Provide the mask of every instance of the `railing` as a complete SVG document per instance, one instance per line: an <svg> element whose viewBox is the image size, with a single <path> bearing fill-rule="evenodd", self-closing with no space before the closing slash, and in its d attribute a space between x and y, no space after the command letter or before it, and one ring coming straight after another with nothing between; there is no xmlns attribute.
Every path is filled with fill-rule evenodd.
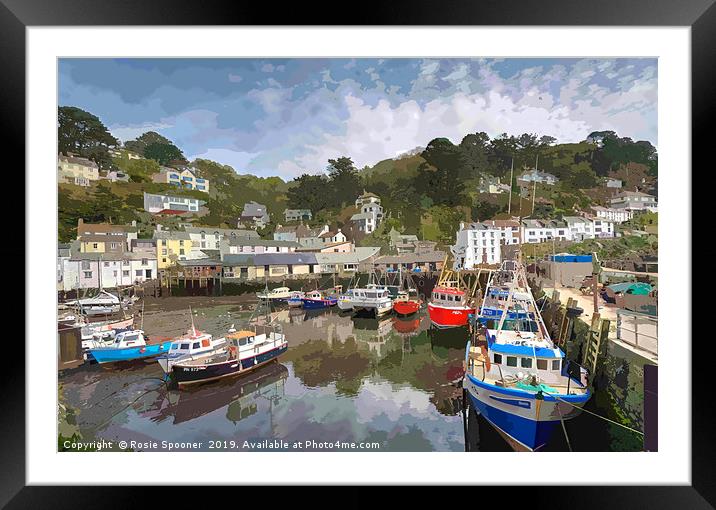
<svg viewBox="0 0 716 510"><path fill-rule="evenodd" d="M617 313L617 338L624 343L658 356L658 319L652 316L620 309Z"/></svg>

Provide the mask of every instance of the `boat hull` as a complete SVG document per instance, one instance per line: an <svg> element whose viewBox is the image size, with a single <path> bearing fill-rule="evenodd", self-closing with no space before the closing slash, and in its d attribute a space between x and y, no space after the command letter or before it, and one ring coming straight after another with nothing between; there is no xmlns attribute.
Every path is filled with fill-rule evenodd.
<svg viewBox="0 0 716 510"><path fill-rule="evenodd" d="M452 308L437 306L430 303L428 305L428 312L430 317L431 323L440 328L460 327L468 324L469 315L475 313L475 308Z"/></svg>
<svg viewBox="0 0 716 510"><path fill-rule="evenodd" d="M333 299L324 299L320 300L308 299L303 299L302 302L303 308L308 310L315 309L321 309L328 308L337 304L337 300Z"/></svg>
<svg viewBox="0 0 716 510"><path fill-rule="evenodd" d="M536 393L509 388L503 388L488 384L466 374L463 384L474 408L518 450L535 451L545 447L556 428L561 426L560 419L567 420L580 414L581 408L590 398L589 392L583 395L560 395L558 400L548 394L544 394L542 399L536 398Z"/></svg>
<svg viewBox="0 0 716 510"><path fill-rule="evenodd" d="M157 356L167 352L171 346L172 340L158 344L126 348L120 349L104 348L88 349L88 359L93 359L101 364L123 361L129 361Z"/></svg>
<svg viewBox="0 0 716 510"><path fill-rule="evenodd" d="M176 365L172 366L172 379L177 383L179 387L212 381L228 377L249 373L259 367L276 359L287 350L287 343L281 346L257 355L239 360L235 360L209 365L188 366Z"/></svg>
<svg viewBox="0 0 716 510"><path fill-rule="evenodd" d="M303 303L301 299L287 299L286 301L287 305L291 308L297 308L301 307Z"/></svg>
<svg viewBox="0 0 716 510"><path fill-rule="evenodd" d="M416 301L411 300L407 301L401 301L393 303L393 310L399 315L408 316L406 315L411 315L419 311L420 307L420 302Z"/></svg>

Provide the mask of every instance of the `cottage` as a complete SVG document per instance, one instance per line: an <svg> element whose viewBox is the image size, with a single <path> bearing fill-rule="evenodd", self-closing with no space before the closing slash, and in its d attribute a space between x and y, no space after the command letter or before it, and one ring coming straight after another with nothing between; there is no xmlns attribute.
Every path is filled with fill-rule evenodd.
<svg viewBox="0 0 716 510"><path fill-rule="evenodd" d="M140 253L84 253L78 252L63 260L62 290L67 291L77 289L113 288L141 283L158 277L156 257Z"/></svg>
<svg viewBox="0 0 716 510"><path fill-rule="evenodd" d="M242 237L233 238L226 237L220 241L220 251L222 254L235 254L248 253L253 254L276 253L291 253L296 251L301 245L294 241L282 241L258 239Z"/></svg>
<svg viewBox="0 0 716 510"><path fill-rule="evenodd" d="M360 209L359 213L353 215L350 219L355 225L358 232L368 235L375 231L383 218L383 210L380 198L375 194L365 192L357 198L355 203L356 207Z"/></svg>
<svg viewBox="0 0 716 510"><path fill-rule="evenodd" d="M238 222L238 227L243 224L252 226L255 228L263 228L271 221L266 206L253 201L251 201L245 204Z"/></svg>
<svg viewBox="0 0 716 510"><path fill-rule="evenodd" d="M311 210L307 209L284 209L284 217L286 222L297 221L310 221L312 218L312 214Z"/></svg>
<svg viewBox="0 0 716 510"><path fill-rule="evenodd" d="M205 253L206 250L220 250L220 244L223 239L232 239L261 240L259 235L255 230L228 229L215 227L193 226L185 226L184 229L189 235L192 242L192 251L196 252L201 251Z"/></svg>
<svg viewBox="0 0 716 510"><path fill-rule="evenodd" d="M84 222L82 218L78 219L77 234L77 239L79 242L79 251L83 253L121 253L129 250L129 242L137 237L137 232L136 221L131 225L117 225L106 223L93 224Z"/></svg>
<svg viewBox="0 0 716 510"><path fill-rule="evenodd" d="M254 255L254 264L256 268L256 275L258 278L269 277L274 277L289 278L295 276L300 276L318 273L319 269L316 255L312 253L266 253Z"/></svg>
<svg viewBox="0 0 716 510"><path fill-rule="evenodd" d="M187 260L191 258L190 253L192 250L192 241L189 232L158 230L154 232L153 237L156 242L156 256L159 269L164 269L182 260ZM161 225L157 227L161 230Z"/></svg>
<svg viewBox="0 0 716 510"><path fill-rule="evenodd" d="M58 154L58 179L60 183L69 183L84 186L89 186L91 182L99 180L99 169L96 163L86 158L77 157L70 153L68 155Z"/></svg>

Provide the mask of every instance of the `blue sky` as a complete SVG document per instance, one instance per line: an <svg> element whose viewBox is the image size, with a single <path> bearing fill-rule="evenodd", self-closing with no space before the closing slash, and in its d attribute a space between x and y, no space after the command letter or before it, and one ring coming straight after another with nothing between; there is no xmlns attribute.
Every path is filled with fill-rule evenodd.
<svg viewBox="0 0 716 510"><path fill-rule="evenodd" d="M303 173L324 172L328 158L349 155L359 168L424 146L433 138L446 137L457 143L468 133L485 130L490 136L528 132L553 136L562 142L581 141L594 130L614 130L620 135L657 144L657 60L651 59L368 59L61 59L59 65L59 104L80 107L97 115L117 138L126 141L152 129L174 141L190 160L198 156L230 165L238 172L264 176L275 175L290 179Z"/></svg>

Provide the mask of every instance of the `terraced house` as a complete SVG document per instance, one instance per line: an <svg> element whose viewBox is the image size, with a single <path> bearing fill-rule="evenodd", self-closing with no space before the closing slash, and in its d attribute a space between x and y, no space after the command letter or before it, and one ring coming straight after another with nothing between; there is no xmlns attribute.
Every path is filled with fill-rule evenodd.
<svg viewBox="0 0 716 510"><path fill-rule="evenodd" d="M94 224L86 223L81 218L78 220L77 233L77 239L79 242L79 251L82 253L123 253L129 250L129 245L131 241L137 239L137 229L136 225L115 225L107 223Z"/></svg>
<svg viewBox="0 0 716 510"><path fill-rule="evenodd" d="M153 182L158 183L164 183L173 185L187 189L193 189L209 193L209 180L198 177L196 173L196 169L192 169L188 167L178 169L167 167L161 167L160 171L152 177Z"/></svg>
<svg viewBox="0 0 716 510"><path fill-rule="evenodd" d="M189 260L192 247L192 241L188 232L174 231L158 230L154 232L153 237L156 241L157 259L157 266L159 270L165 269L176 264L179 260Z"/></svg>
<svg viewBox="0 0 716 510"><path fill-rule="evenodd" d="M74 156L73 154L64 155L60 154L58 157L58 180L62 183L68 183L83 186L89 186L91 182L99 180L99 169L96 163L88 159Z"/></svg>

